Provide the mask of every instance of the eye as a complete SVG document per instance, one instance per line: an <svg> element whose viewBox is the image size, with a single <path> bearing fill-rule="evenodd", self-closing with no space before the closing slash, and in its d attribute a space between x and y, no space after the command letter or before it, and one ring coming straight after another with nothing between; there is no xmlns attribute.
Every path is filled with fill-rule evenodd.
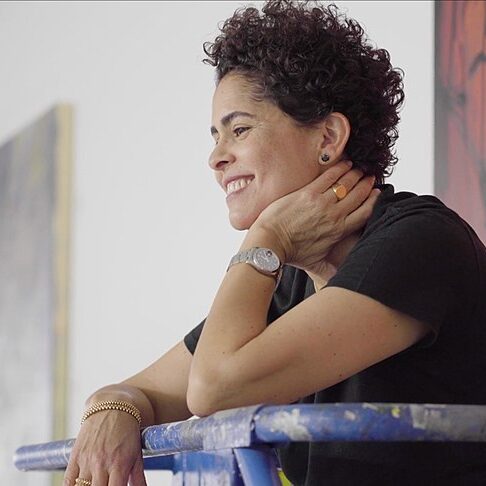
<svg viewBox="0 0 486 486"><path fill-rule="evenodd" d="M238 137L249 129L249 127L236 127L233 131L234 135L237 137Z"/></svg>

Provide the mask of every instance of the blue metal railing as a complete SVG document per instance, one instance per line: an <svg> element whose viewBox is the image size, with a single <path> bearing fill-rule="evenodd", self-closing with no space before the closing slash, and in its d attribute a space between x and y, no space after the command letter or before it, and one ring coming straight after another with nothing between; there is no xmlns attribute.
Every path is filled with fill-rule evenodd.
<svg viewBox="0 0 486 486"><path fill-rule="evenodd" d="M206 478L208 484L217 474L219 483L234 485L280 485L273 446L289 442L348 441L427 441L486 442L486 406L472 405L404 404L377 403L342 403L338 404L270 406L261 405L218 412L208 417L148 427L142 430L142 443L145 467L149 469L168 469L173 471L178 484L196 483L196 478ZM75 439L20 447L16 452L14 460L16 467L21 470L52 470L65 468Z"/></svg>

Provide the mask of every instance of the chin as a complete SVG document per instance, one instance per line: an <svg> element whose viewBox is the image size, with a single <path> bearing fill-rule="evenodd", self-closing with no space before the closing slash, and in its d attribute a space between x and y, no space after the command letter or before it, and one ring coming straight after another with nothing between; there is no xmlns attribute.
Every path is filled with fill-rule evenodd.
<svg viewBox="0 0 486 486"><path fill-rule="evenodd" d="M247 214L243 215L231 214L230 212L229 219L230 223L233 228L239 231L243 231L249 229L256 219L257 218Z"/></svg>

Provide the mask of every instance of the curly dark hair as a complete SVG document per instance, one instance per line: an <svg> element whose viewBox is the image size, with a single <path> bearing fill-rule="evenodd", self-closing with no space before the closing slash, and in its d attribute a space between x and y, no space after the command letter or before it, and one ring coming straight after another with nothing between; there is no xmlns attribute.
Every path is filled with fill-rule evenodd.
<svg viewBox="0 0 486 486"><path fill-rule="evenodd" d="M300 125L311 126L322 120L332 112L340 112L349 119L351 132L346 148L346 155L367 174L375 175L379 183L389 175L397 161L393 148L398 137L397 124L400 119L398 113L404 98L401 70L392 67L388 51L372 46L360 24L341 13L336 5L322 6L315 2L300 2L289 0L268 0L260 11L253 7L245 7L237 10L220 28L221 32L214 41L204 43L204 52L208 57L202 61L216 67L216 83L230 72L240 73L252 82L255 99L271 101Z"/></svg>

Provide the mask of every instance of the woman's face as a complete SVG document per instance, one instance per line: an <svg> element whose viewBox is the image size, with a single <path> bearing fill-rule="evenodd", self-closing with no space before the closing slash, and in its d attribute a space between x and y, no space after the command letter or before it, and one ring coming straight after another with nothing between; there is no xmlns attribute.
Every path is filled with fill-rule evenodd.
<svg viewBox="0 0 486 486"><path fill-rule="evenodd" d="M287 194L303 187L322 173L322 167L317 163L322 151L322 135L318 129L298 127L293 120L271 102L253 100L248 81L240 75L228 74L220 81L213 98L211 131L216 143L209 160L210 167L214 170L217 181L225 191L230 221L233 227L240 230L247 229L252 225L259 215L269 204Z"/></svg>

